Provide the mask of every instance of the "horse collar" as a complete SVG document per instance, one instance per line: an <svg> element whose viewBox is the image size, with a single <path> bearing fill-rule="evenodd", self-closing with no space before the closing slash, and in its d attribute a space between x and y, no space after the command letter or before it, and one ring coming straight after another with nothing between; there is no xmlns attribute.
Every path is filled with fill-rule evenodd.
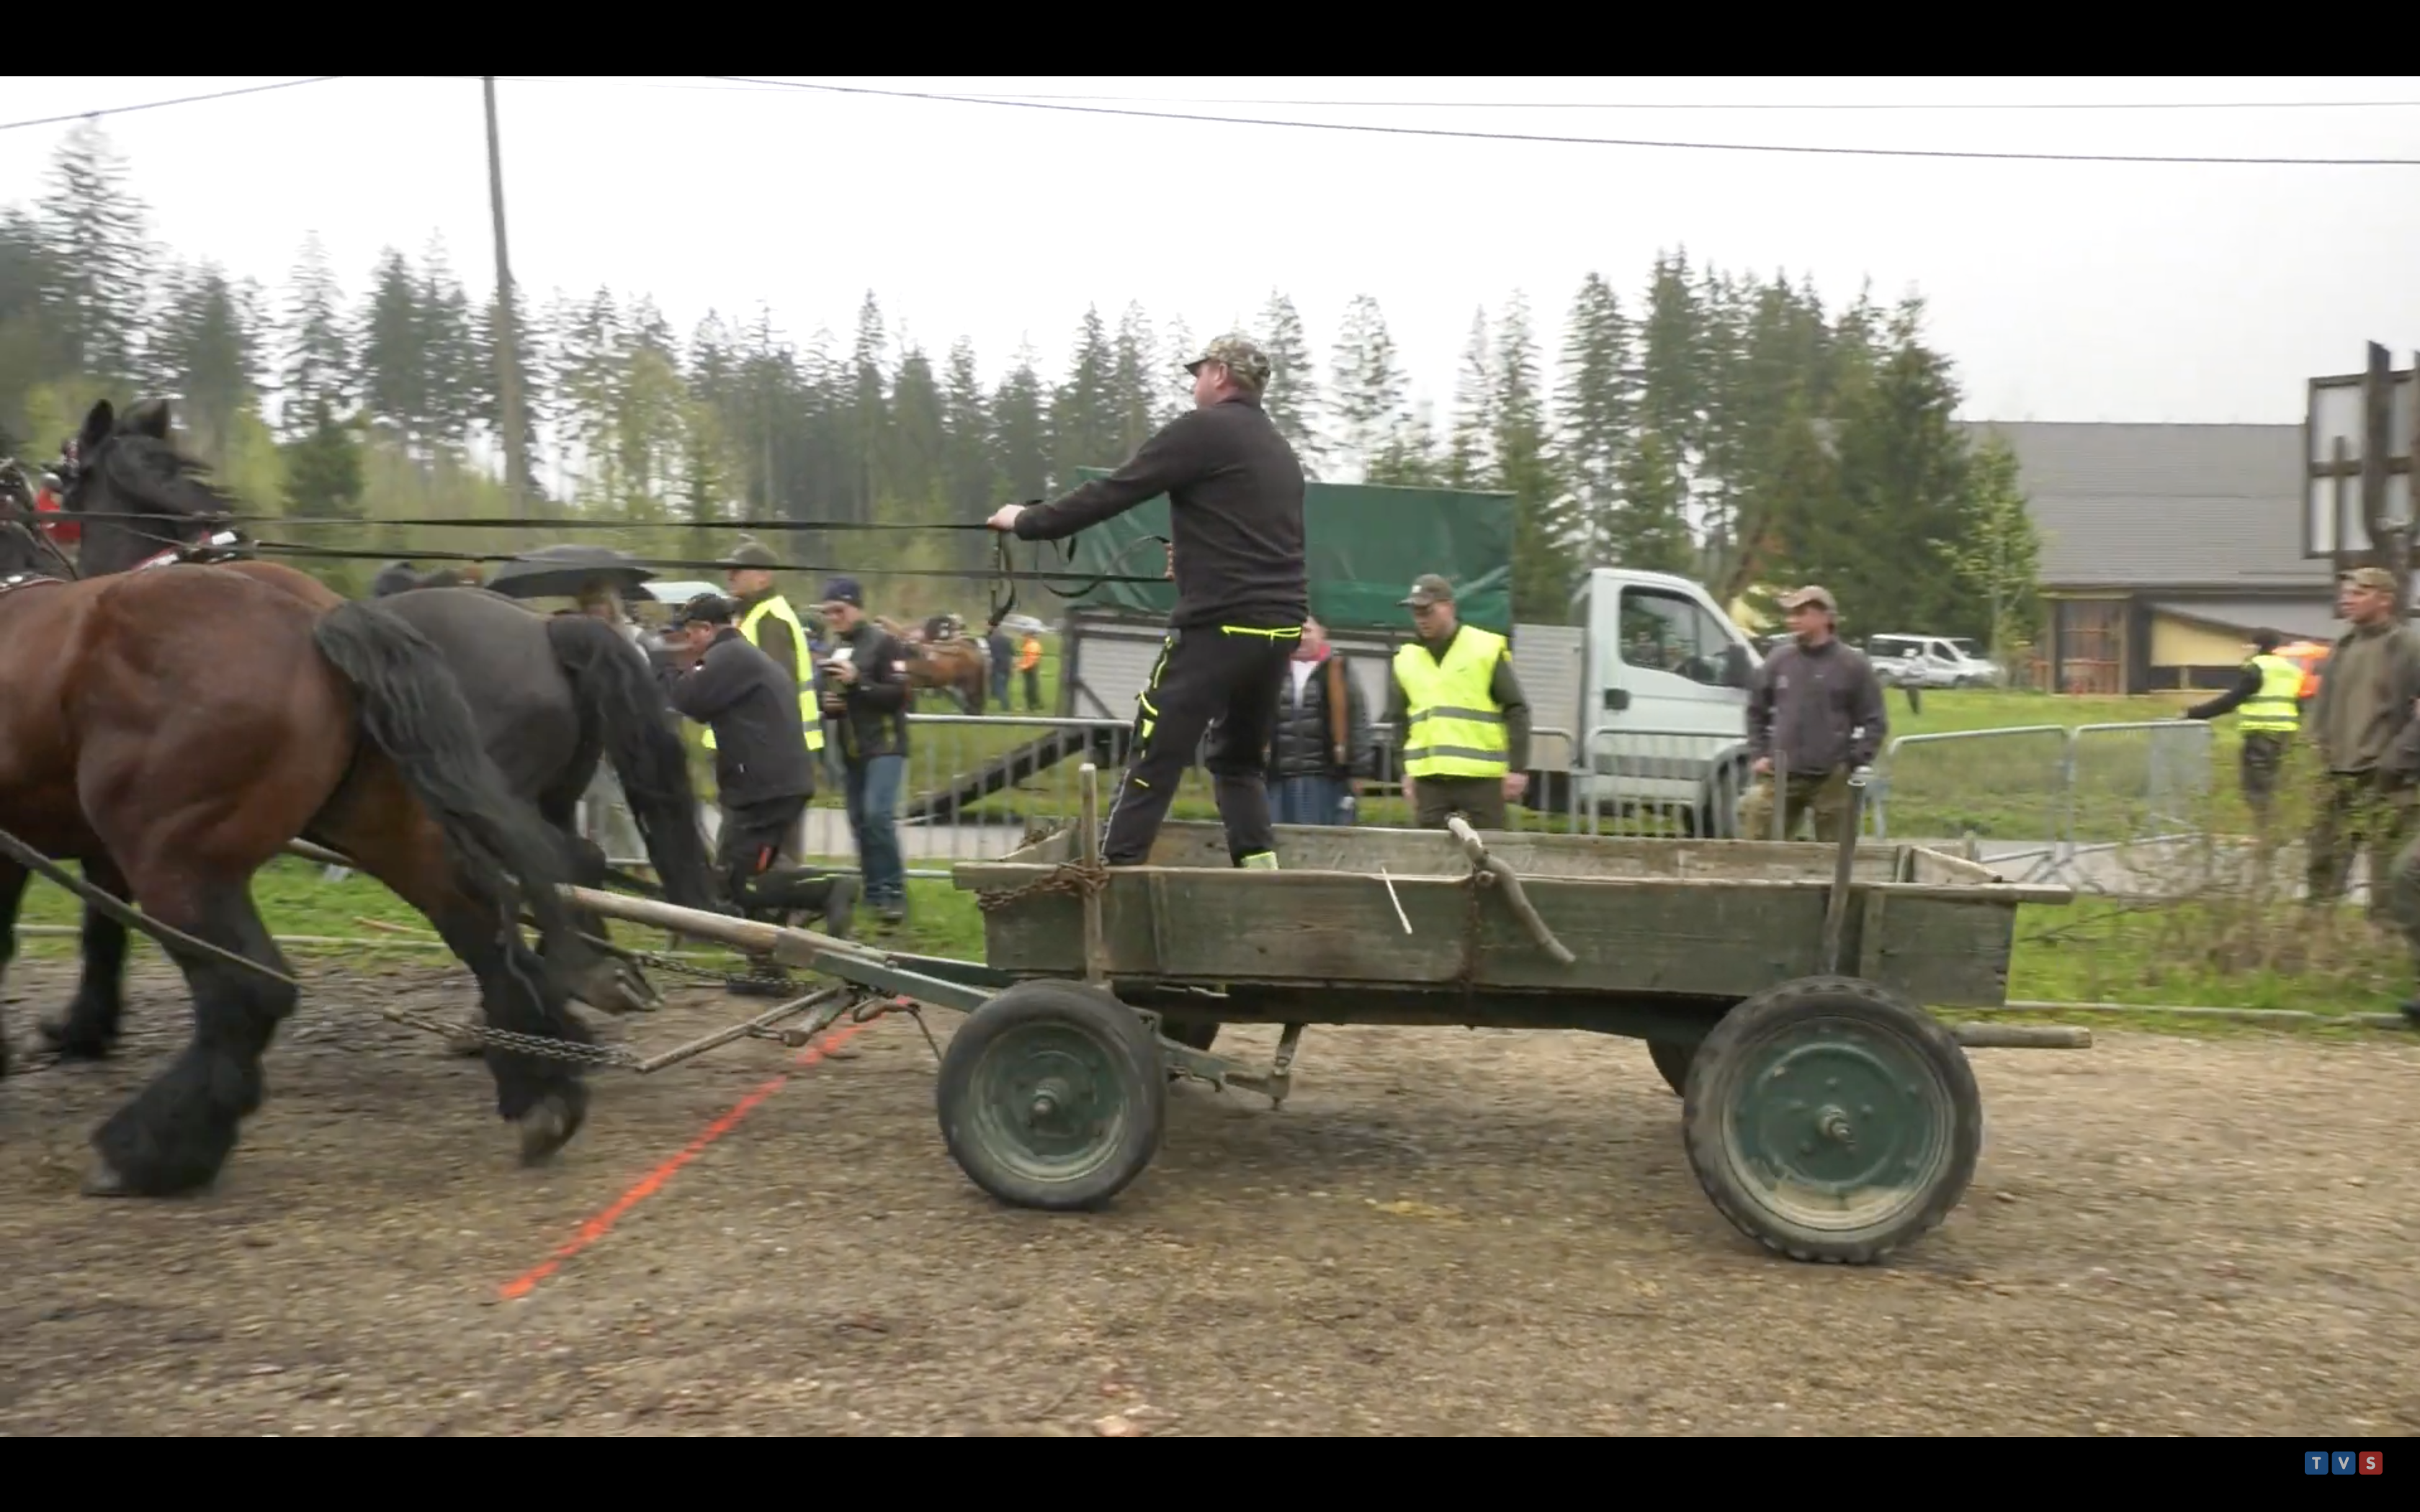
<svg viewBox="0 0 2420 1512"><path fill-rule="evenodd" d="M129 571L139 571L180 563L201 564L238 560L241 557L237 532L223 529L200 542L178 544L137 563Z"/></svg>

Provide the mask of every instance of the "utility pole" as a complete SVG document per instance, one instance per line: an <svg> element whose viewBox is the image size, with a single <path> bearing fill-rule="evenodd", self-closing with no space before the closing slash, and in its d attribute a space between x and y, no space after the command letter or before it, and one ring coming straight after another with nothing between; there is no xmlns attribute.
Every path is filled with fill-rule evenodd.
<svg viewBox="0 0 2420 1512"><path fill-rule="evenodd" d="M495 342L508 490L515 517L528 519L532 514L523 405L519 361L519 335L508 256L494 76L483 76L497 291Z"/></svg>

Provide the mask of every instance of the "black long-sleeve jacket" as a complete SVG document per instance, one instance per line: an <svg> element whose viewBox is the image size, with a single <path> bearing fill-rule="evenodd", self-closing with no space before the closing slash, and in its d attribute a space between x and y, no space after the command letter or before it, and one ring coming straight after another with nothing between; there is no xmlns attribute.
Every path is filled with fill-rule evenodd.
<svg viewBox="0 0 2420 1512"><path fill-rule="evenodd" d="M1111 476L1087 483L1056 501L1025 509L1016 519L1015 532L1020 539L1062 539L1165 493L1170 500L1176 600L1170 623L1173 629L1223 625L1266 629L1299 626L1309 610L1303 511L1305 478L1299 459L1256 400L1238 396L1180 416L1151 438Z"/></svg>
<svg viewBox="0 0 2420 1512"><path fill-rule="evenodd" d="M683 674L667 669L660 674L668 701L682 715L711 726L715 735L716 783L721 803L735 807L778 798L814 795L814 769L799 719L796 683L771 657L727 625L717 633L694 669Z"/></svg>
<svg viewBox="0 0 2420 1512"><path fill-rule="evenodd" d="M825 715L836 720L843 760L852 764L882 756L908 755L908 714L910 692L906 677L907 648L870 619L863 619L849 632L836 639L834 650L846 646L857 676L847 683L828 676L821 683Z"/></svg>

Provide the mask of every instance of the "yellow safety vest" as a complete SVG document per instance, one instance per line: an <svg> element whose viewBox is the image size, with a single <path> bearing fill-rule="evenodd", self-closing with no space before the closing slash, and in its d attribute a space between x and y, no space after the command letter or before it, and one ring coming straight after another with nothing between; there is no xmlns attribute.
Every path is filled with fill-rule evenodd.
<svg viewBox="0 0 2420 1512"><path fill-rule="evenodd" d="M1414 779L1505 777L1509 772L1509 732L1503 712L1492 707L1491 685L1496 665L1509 648L1505 638L1465 625L1441 663L1417 641L1401 648L1394 660L1394 673L1404 689L1407 706L1403 752L1405 773Z"/></svg>
<svg viewBox="0 0 2420 1512"><path fill-rule="evenodd" d="M821 719L813 690L813 666L807 636L802 625L783 596L774 594L748 611L737 624L738 634L753 645L755 625L768 614L789 627L793 641L798 675L799 715L807 748L812 752L822 750L825 745ZM718 748L710 726L704 737L704 745L709 751Z"/></svg>
<svg viewBox="0 0 2420 1512"><path fill-rule="evenodd" d="M2260 691L2239 706L2241 731L2247 733L2292 733L2299 729L2301 712L2298 697L2304 675L2298 664L2279 655L2266 654L2254 656L2247 665L2261 672Z"/></svg>

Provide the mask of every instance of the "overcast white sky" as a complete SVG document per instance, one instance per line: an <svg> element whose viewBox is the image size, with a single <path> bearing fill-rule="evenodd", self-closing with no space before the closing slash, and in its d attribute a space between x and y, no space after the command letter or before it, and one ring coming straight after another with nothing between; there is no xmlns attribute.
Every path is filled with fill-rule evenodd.
<svg viewBox="0 0 2420 1512"><path fill-rule="evenodd" d="M1308 321L1323 370L1346 301L1363 291L1379 299L1420 393L1443 410L1474 311L1525 291L1550 347L1583 274L1601 270L1634 309L1659 247L1736 269L1811 273L1829 305L1870 276L1879 298L1918 289L1968 392L1968 419L2297 423L2309 376L2357 370L2367 339L2388 342L2404 367L2420 343L2420 281L2412 272L2420 168L1924 161L1425 138L1095 115L673 80L512 80L498 83L514 275L541 301L553 288L651 293L683 334L710 306L738 316L763 302L796 339L827 326L845 344L867 289L937 357L964 333L994 378L1022 340L1054 374L1088 302L1111 323L1130 299L1206 336L1284 289ZM1579 136L1993 151L2420 159L2420 109L1942 109L1941 104L2420 100L2420 79L822 79L805 82L928 92L1080 96L1105 107ZM103 118L165 243L281 286L307 230L317 229L355 296L384 244L417 255L440 230L466 284L492 287L484 124L477 79L359 79ZM275 82L270 79L15 77L3 113L11 122ZM0 130L0 199L30 204L68 125ZM1743 102L1934 108L1677 109ZM1432 101L1374 109L1238 101Z"/></svg>

